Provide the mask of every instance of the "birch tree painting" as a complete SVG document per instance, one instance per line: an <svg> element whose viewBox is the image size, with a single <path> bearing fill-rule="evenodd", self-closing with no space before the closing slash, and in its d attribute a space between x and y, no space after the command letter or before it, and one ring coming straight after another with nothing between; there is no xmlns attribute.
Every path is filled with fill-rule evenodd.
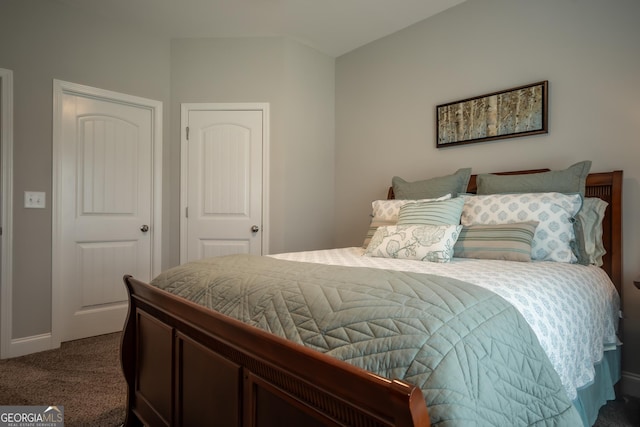
<svg viewBox="0 0 640 427"><path fill-rule="evenodd" d="M547 133L547 81L542 82L452 103L437 106L437 147L448 145L475 142L541 133Z"/></svg>

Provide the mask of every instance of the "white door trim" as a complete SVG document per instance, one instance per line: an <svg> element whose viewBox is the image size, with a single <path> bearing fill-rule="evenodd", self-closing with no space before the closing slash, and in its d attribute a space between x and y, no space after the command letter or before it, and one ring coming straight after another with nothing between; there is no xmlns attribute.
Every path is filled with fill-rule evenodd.
<svg viewBox="0 0 640 427"><path fill-rule="evenodd" d="M161 220L162 202L162 102L125 94L53 79L53 162L52 213L52 329L51 348L59 347L61 340L61 301L63 286L61 278L61 260L62 224L61 217L62 207L57 199L61 193L61 143L62 101L64 93L91 97L147 109L151 111L153 132L152 139L153 150L152 173L153 184L152 207L152 222L150 226L153 231L151 244L152 250L151 262L152 266L151 270L153 277L161 272L161 234L162 224Z"/></svg>
<svg viewBox="0 0 640 427"><path fill-rule="evenodd" d="M0 135L0 148L2 152L2 206L1 213L2 221L1 225L2 231L1 243L2 247L0 285L0 358L6 358L15 356L12 352L12 275L12 250L13 222L12 218L13 182L13 76L12 70L0 69L0 90L1 94L0 105L1 115L0 120L2 131Z"/></svg>
<svg viewBox="0 0 640 427"><path fill-rule="evenodd" d="M263 221L262 232L262 254L267 255L269 251L269 202L269 136L270 132L269 103L181 103L181 120L180 124L181 142L180 209L180 263L187 259L187 219L186 215L187 203L188 161L188 151L186 125L190 111L213 111L217 110L224 111L232 110L241 111L261 111L263 117L262 176L262 215Z"/></svg>

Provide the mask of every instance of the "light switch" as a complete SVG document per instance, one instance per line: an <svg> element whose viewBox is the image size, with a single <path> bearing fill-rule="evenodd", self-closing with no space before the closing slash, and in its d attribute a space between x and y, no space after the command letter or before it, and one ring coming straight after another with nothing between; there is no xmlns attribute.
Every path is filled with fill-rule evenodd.
<svg viewBox="0 0 640 427"><path fill-rule="evenodd" d="M44 192L25 191L24 196L25 196L24 203L24 208L45 208L46 204L46 196Z"/></svg>

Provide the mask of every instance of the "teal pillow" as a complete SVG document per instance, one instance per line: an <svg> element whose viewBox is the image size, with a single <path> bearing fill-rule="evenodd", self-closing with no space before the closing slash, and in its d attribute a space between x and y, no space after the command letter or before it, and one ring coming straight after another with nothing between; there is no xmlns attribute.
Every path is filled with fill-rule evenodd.
<svg viewBox="0 0 640 427"><path fill-rule="evenodd" d="M471 173L471 168L463 168L450 175L412 182L408 182L399 177L395 176L392 179L392 186L394 193L395 199L420 199L435 198L450 194L455 197L460 193L466 193Z"/></svg>
<svg viewBox="0 0 640 427"><path fill-rule="evenodd" d="M397 225L456 225L460 224L460 219L464 204L464 199L460 197L441 201L419 202L409 202L400 207Z"/></svg>
<svg viewBox="0 0 640 427"><path fill-rule="evenodd" d="M479 174L476 179L478 195L514 193L530 193L553 192L572 194L578 193L584 196L585 192L586 178L589 173L592 161L582 161L571 166L565 170L528 174L509 175Z"/></svg>
<svg viewBox="0 0 640 427"><path fill-rule="evenodd" d="M608 203L600 198L592 197L584 198L582 208L575 217L574 227L576 238L572 248L580 264L602 266L603 262L602 257L606 253L603 242L603 233L602 224Z"/></svg>

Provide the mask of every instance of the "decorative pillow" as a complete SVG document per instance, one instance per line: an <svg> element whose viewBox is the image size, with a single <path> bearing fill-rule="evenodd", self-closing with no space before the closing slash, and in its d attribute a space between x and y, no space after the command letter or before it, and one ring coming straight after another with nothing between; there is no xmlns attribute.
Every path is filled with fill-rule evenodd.
<svg viewBox="0 0 640 427"><path fill-rule="evenodd" d="M458 193L466 193L471 173L471 168L462 168L451 175L424 180L413 182L408 182L399 177L395 176L392 179L392 186L395 198L400 199L421 199L439 197L450 193L452 197L456 197Z"/></svg>
<svg viewBox="0 0 640 427"><path fill-rule="evenodd" d="M397 199L383 200L376 200L372 202L372 219L367 234L363 243L363 248L367 247L374 233L379 226L391 225L395 225L398 220L399 211L402 206L408 203L439 201L447 200L451 198L451 194L447 194L441 197L433 199L411 200L401 200Z"/></svg>
<svg viewBox="0 0 640 427"><path fill-rule="evenodd" d="M576 237L574 251L580 264L602 266L603 262L602 258L606 251L604 247L602 236L603 234L602 223L608 203L600 198L592 197L584 199L582 208L578 213L576 217L575 229Z"/></svg>
<svg viewBox="0 0 640 427"><path fill-rule="evenodd" d="M582 206L582 198L580 194L567 195L559 193L525 193L523 194L507 194L483 195L467 197L461 217L461 223L465 226L475 225L506 224L533 221L539 222L534 235L531 256L532 260L544 260L575 263L577 259L570 248L575 237L573 224L575 216Z"/></svg>
<svg viewBox="0 0 640 427"><path fill-rule="evenodd" d="M532 243L538 222L533 221L519 223L491 225L474 225L462 228L454 248L454 257L466 258L487 259L530 262L531 258Z"/></svg>
<svg viewBox="0 0 640 427"><path fill-rule="evenodd" d="M382 226L377 229L364 255L375 257L395 258L437 262L449 262L453 256L454 245L461 229L462 225L397 225L393 226Z"/></svg>
<svg viewBox="0 0 640 427"><path fill-rule="evenodd" d="M568 194L579 193L584 197L585 191L586 178L590 170L592 161L582 161L571 166L565 170L528 174L508 175L478 174L476 178L478 195L512 193L556 192Z"/></svg>
<svg viewBox="0 0 640 427"><path fill-rule="evenodd" d="M456 225L460 224L460 219L464 203L464 198L457 198L439 201L408 203L400 207L397 224L400 225L416 224L429 225Z"/></svg>

